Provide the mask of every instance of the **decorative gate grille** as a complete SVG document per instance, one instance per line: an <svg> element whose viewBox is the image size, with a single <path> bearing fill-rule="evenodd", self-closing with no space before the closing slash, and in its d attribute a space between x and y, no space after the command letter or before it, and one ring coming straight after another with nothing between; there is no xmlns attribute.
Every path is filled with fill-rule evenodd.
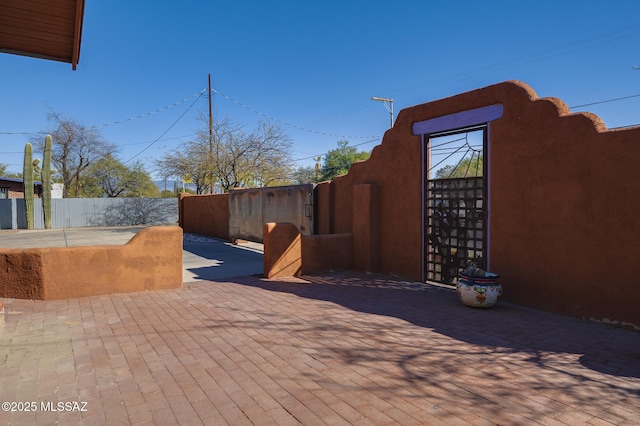
<svg viewBox="0 0 640 426"><path fill-rule="evenodd" d="M484 180L482 176L474 177L426 180L427 191L426 198L426 220L425 229L428 236L425 249L426 279L432 281L448 284L455 284L459 273L471 260L479 267L484 269L486 265L485 256L485 221Z"/></svg>

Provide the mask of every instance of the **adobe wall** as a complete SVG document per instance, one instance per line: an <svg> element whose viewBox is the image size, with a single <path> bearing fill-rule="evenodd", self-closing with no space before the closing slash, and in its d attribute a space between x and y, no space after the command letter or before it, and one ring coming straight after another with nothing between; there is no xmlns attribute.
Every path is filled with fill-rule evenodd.
<svg viewBox="0 0 640 426"><path fill-rule="evenodd" d="M330 235L313 235L311 236L303 235L301 242L302 255L301 260L301 273L304 275L313 275L332 271L347 270L353 268L353 238L352 234L332 234Z"/></svg>
<svg viewBox="0 0 640 426"><path fill-rule="evenodd" d="M266 278L292 277L301 275L302 271L302 236L296 226L290 223L268 223L264 225L264 240L263 273Z"/></svg>
<svg viewBox="0 0 640 426"><path fill-rule="evenodd" d="M17 249L0 249L0 297L42 300L64 299L96 295L182 288L182 230L175 225L144 228L125 245L47 248Z"/></svg>
<svg viewBox="0 0 640 426"><path fill-rule="evenodd" d="M179 198L179 223L185 233L195 233L214 237L229 241L229 194L197 195L186 194L182 193Z"/></svg>
<svg viewBox="0 0 640 426"><path fill-rule="evenodd" d="M369 160L354 164L347 175L320 185L317 230L329 233L352 233L360 215L354 211L354 188L361 184L376 184L379 189L377 194L379 233L378 271L418 280L422 279L422 171L421 136L412 134L413 123L486 106L502 104L504 108L502 117L490 123L489 158L490 196L489 243L490 269L501 274L506 300L523 305L575 316L640 326L640 311L636 308L640 295L640 279L634 267L634 259L640 258L640 221L636 219L640 206L640 184L636 175L637 162L640 157L640 127L608 131L598 116L582 113L572 114L564 103L557 99L540 99L526 83L505 82L403 110L398 116L393 128L386 132L382 144L375 148ZM354 239L353 254L370 249L365 242L360 243Z"/></svg>
<svg viewBox="0 0 640 426"><path fill-rule="evenodd" d="M271 279L276 278L318 274L336 270L352 269L352 234L315 235L311 236L301 234L297 226L287 222L277 223L271 222L264 225L264 276Z"/></svg>
<svg viewBox="0 0 640 426"><path fill-rule="evenodd" d="M386 132L382 144L375 147L369 159L352 164L348 174L337 177L332 182L323 182L316 187L318 208L316 220L318 233L352 233L359 230L372 231L371 226L377 226L377 235L372 235L368 238L355 238L353 248L354 258L368 258L374 261L375 268L355 268L369 272L380 272L403 276L416 280L421 280L421 175L422 171L420 137L411 134L411 119L404 121L400 115L393 128ZM377 188L374 193L367 194L366 184L374 184ZM372 241L377 242L378 253L372 253ZM366 201L364 205L353 201L358 199ZM359 187L364 193L354 196ZM375 205L374 211L365 211ZM363 264L360 259L356 264Z"/></svg>

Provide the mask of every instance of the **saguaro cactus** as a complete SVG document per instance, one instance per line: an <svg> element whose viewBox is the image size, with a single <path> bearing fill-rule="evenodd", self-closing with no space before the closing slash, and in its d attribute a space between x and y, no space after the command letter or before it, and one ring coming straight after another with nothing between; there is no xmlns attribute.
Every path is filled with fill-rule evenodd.
<svg viewBox="0 0 640 426"><path fill-rule="evenodd" d="M51 187L52 189L51 176L56 171L51 169L52 139L51 135L46 135L45 141L41 174L42 186L43 190L42 195L42 201L44 221L44 226L46 230L51 228L52 213L51 202Z"/></svg>
<svg viewBox="0 0 640 426"><path fill-rule="evenodd" d="M34 229L34 163L32 159L32 145L28 143L25 145L23 171L24 193L26 221L27 229Z"/></svg>

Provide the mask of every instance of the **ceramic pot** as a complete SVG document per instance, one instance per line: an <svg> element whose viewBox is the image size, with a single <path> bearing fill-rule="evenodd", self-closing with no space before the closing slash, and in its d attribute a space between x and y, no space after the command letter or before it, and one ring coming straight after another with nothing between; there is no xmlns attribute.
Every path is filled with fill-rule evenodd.
<svg viewBox="0 0 640 426"><path fill-rule="evenodd" d="M484 277L472 277L461 274L456 287L458 296L463 303L469 306L484 308L488 308L494 306L502 292L502 286L497 282L499 275L491 273L486 273Z"/></svg>

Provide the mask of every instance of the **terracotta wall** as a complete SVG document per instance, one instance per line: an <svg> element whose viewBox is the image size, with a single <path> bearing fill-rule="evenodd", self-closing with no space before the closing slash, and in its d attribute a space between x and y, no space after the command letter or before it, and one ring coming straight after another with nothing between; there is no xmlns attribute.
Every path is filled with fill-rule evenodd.
<svg viewBox="0 0 640 426"><path fill-rule="evenodd" d="M215 237L229 241L229 194L197 195L186 194L182 193L179 199L179 223L183 230L188 233L193 233Z"/></svg>
<svg viewBox="0 0 640 426"><path fill-rule="evenodd" d="M418 280L422 279L422 169L421 136L412 134L412 125L417 122L501 103L504 108L502 117L490 123L489 158L490 194L489 241L490 268L501 274L506 300L528 306L575 316L640 326L640 311L636 308L640 295L640 277L634 269L635 259L640 258L640 221L636 219L640 206L640 183L636 172L640 149L640 127L609 131L597 116L584 113L572 114L564 103L557 99L540 99L530 87L520 82L506 82L402 110L381 144L374 149L369 160L354 164L348 174L319 186L317 228L321 233L351 233L358 230L361 215L355 202L359 184L376 184L378 212L373 225L379 247L377 264L380 272L395 274ZM354 237L353 254L370 250L369 242Z"/></svg>
<svg viewBox="0 0 640 426"><path fill-rule="evenodd" d="M125 245L46 248L20 249L0 249L0 297L45 300L63 299L94 295L182 288L182 231L177 225L144 228Z"/></svg>
<svg viewBox="0 0 640 426"><path fill-rule="evenodd" d="M353 254L357 270L388 273L403 276L417 280L421 280L421 175L422 171L420 137L411 135L411 119L402 125L402 111L393 129L386 132L382 143L373 149L370 159L353 164L348 174L317 186L317 228L319 233L354 233ZM374 185L376 189L370 189L365 185ZM368 233L358 235L360 231Z"/></svg>
<svg viewBox="0 0 640 426"><path fill-rule="evenodd" d="M301 234L296 225L289 223L266 223L264 227L264 275L268 278L275 278L317 274L337 270L345 270L352 268L352 234L319 235L309 236Z"/></svg>

